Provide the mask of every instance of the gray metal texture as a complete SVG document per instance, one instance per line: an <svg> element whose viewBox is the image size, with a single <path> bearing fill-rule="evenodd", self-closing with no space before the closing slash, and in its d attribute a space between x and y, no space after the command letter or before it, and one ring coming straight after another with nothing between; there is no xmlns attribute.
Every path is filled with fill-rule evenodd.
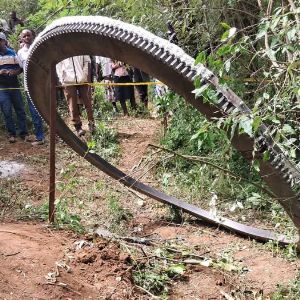
<svg viewBox="0 0 300 300"><path fill-rule="evenodd" d="M243 114L252 119L250 110L234 92L227 88L222 87L218 82L218 78L209 70L201 64L195 65L194 59L187 55L181 48L162 39L139 27L105 17L93 16L86 17L76 16L74 17L67 17L57 20L40 33L31 47L25 74L25 83L30 96L38 110L49 125L50 118L50 75L51 65L71 56L88 54L105 56L122 61L139 68L163 82L181 96L209 119L213 118L224 117L234 110L237 114ZM276 196L276 200L282 205L298 229L300 228L300 207L299 194L300 174L298 169L289 161L281 150L274 142L268 132L268 126L262 125L259 130L259 134L255 140L244 134L235 134L232 140L232 145L248 160L252 159L253 148L257 148L256 157L260 162L261 175ZM288 242L284 237L279 237L268 231L257 229L234 222L225 218L214 217L208 212L156 190L132 178L110 164L97 155L88 151L87 145L74 135L59 116L57 122L57 133L76 152L98 168L113 178L134 189L157 200L177 207L193 215L243 234L262 240L273 239ZM193 94L194 86L194 79L200 76L202 84L208 84L217 92L218 100L214 105L204 102ZM262 156L265 151L269 151L270 157L269 161L263 161Z"/></svg>

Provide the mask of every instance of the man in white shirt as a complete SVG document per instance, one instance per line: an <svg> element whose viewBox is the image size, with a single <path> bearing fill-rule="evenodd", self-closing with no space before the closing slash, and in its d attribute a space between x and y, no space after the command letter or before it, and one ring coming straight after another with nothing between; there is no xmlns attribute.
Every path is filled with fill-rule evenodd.
<svg viewBox="0 0 300 300"><path fill-rule="evenodd" d="M36 139L32 143L32 145L40 145L44 144L45 138L43 128L43 122L40 116L32 102L27 94L26 94L29 110L32 118L32 122L34 126ZM34 35L32 31L28 29L24 29L21 33L21 41L23 45L23 46L18 52L18 56L21 63L21 67L24 69L26 65L26 61L28 57L30 45L31 45L34 39Z"/></svg>
<svg viewBox="0 0 300 300"><path fill-rule="evenodd" d="M69 111L71 119L71 123L74 125L77 135L81 136L85 134L85 132L82 128L82 124L78 104L78 96L82 100L86 110L89 123L89 129L92 134L95 130L91 95L89 91L90 87L86 84L90 81L90 69L91 61L90 57L86 55L82 55L68 58L64 60L57 64L56 68L57 74L62 85L63 85L64 91L65 96L68 103Z"/></svg>

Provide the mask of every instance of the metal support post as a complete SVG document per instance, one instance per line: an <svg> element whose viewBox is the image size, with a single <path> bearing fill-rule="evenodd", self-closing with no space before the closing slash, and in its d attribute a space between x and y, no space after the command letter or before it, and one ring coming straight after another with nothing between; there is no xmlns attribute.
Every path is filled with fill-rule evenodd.
<svg viewBox="0 0 300 300"><path fill-rule="evenodd" d="M49 222L53 224L55 217L55 186L56 188L55 181L55 159L56 137L56 115L57 113L56 108L57 104L56 95L56 65L52 64L51 68L50 79L50 151L49 158L50 170L49 193Z"/></svg>

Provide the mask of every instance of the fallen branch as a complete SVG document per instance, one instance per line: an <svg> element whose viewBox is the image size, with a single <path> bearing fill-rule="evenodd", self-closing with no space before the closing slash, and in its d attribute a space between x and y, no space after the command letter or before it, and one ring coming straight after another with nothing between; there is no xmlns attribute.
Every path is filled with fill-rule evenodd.
<svg viewBox="0 0 300 300"><path fill-rule="evenodd" d="M150 292L142 287L137 285L134 286L139 289L145 293L152 297L152 299L159 299L161 298L154 295Z"/></svg>
<svg viewBox="0 0 300 300"><path fill-rule="evenodd" d="M256 183L244 177L236 175L236 174L231 171L202 158L200 158L192 156L183 155L176 152L172 150L156 145L152 144L148 144L148 146L164 150L166 152L167 152L184 159L187 160L199 163L202 163L213 167L221 171L238 180L241 180L249 183L260 189L266 193L273 198L275 197L273 193L267 189Z"/></svg>
<svg viewBox="0 0 300 300"><path fill-rule="evenodd" d="M225 292L221 290L220 289L220 294L221 292L222 296L224 296L226 300L234 300L234 298L230 296L230 295Z"/></svg>
<svg viewBox="0 0 300 300"><path fill-rule="evenodd" d="M21 251L17 251L17 252L5 254L6 253L0 253L2 255L8 257L16 255L20 253L21 253Z"/></svg>
<svg viewBox="0 0 300 300"><path fill-rule="evenodd" d="M105 229L98 228L94 230L94 234L104 238L113 238L125 241L126 242L132 243L141 244L149 246L156 244L152 241L154 240L144 238L136 237L121 236L115 235L109 231Z"/></svg>
<svg viewBox="0 0 300 300"><path fill-rule="evenodd" d="M130 188L127 188L129 192L130 192L136 196L137 197L144 201L147 197L142 195L142 194L139 193Z"/></svg>

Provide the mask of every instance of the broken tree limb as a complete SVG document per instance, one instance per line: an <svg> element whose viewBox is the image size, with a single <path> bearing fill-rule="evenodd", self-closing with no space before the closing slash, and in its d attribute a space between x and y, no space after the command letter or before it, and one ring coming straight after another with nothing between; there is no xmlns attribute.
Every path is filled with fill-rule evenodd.
<svg viewBox="0 0 300 300"><path fill-rule="evenodd" d="M183 159L188 160L193 162L202 163L213 167L221 171L238 180L241 180L249 183L260 189L273 198L275 197L273 193L262 186L244 177L237 175L231 171L209 161L202 158L200 158L193 156L189 156L180 154L172 150L165 148L164 147L152 144L148 144L148 146L161 149L165 151Z"/></svg>

